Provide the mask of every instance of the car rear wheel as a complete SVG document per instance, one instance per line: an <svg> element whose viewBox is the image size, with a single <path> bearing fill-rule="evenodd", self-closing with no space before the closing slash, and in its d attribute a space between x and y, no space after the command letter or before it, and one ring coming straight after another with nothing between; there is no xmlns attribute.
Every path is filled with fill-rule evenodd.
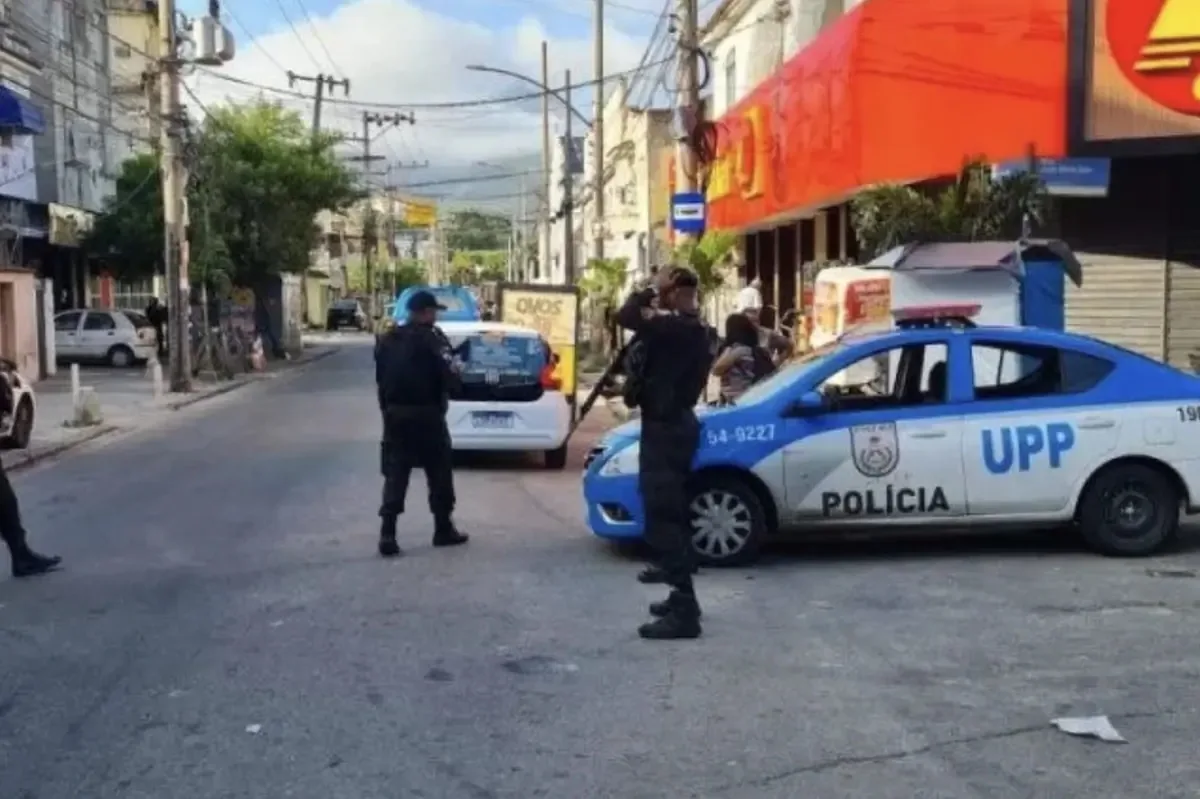
<svg viewBox="0 0 1200 799"><path fill-rule="evenodd" d="M751 486L743 480L730 476L722 475L703 479L692 493L689 505L689 523L691 530L691 543L700 563L710 566L735 566L746 565L757 560L767 529L766 514L761 501Z"/></svg>
<svg viewBox="0 0 1200 799"><path fill-rule="evenodd" d="M1163 470L1139 463L1124 463L1106 467L1092 478L1080 499L1078 515L1081 533L1088 546L1104 555L1134 557L1151 555L1170 543L1178 532L1181 497L1174 481Z"/></svg>
<svg viewBox="0 0 1200 799"><path fill-rule="evenodd" d="M565 469L568 453L566 444L556 449L544 451L544 461L546 469L555 470L560 470Z"/></svg>
<svg viewBox="0 0 1200 799"><path fill-rule="evenodd" d="M128 347L124 345L115 345L107 352L107 361L110 366L118 368L123 368L131 366L134 362L135 358L133 351Z"/></svg>
<svg viewBox="0 0 1200 799"><path fill-rule="evenodd" d="M32 402L27 398L22 398L16 409L10 434L0 442L0 448L7 449L26 449L30 442L34 425L34 411Z"/></svg>

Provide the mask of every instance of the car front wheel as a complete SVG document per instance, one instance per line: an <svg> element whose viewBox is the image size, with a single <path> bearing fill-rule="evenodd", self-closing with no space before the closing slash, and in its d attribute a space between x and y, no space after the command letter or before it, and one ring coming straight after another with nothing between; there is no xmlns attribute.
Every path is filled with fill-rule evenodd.
<svg viewBox="0 0 1200 799"><path fill-rule="evenodd" d="M32 403L28 398L22 398L15 412L11 432L0 443L0 449L26 449L29 445L32 435L34 424L34 411Z"/></svg>
<svg viewBox="0 0 1200 799"><path fill-rule="evenodd" d="M747 482L732 476L721 475L701 479L692 492L689 504L689 519L692 546L700 562L708 566L735 566L746 565L756 560L767 533L766 513L757 494Z"/></svg>
<svg viewBox="0 0 1200 799"><path fill-rule="evenodd" d="M1139 463L1118 463L1105 468L1092 478L1080 499L1078 516L1081 533L1088 546L1104 555L1134 557L1151 555L1170 543L1178 532L1181 496L1172 478L1161 469Z"/></svg>

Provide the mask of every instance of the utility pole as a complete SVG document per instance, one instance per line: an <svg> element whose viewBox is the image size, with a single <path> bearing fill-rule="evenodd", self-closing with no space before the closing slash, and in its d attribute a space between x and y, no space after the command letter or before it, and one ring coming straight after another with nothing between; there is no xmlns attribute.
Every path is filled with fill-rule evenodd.
<svg viewBox="0 0 1200 799"><path fill-rule="evenodd" d="M565 239L564 266L564 285L574 286L576 282L574 227L574 217L573 156L574 152L572 128L571 97L571 72L567 70L565 76L564 100L568 110L566 114L564 157L565 164L563 182L565 199L564 204Z"/></svg>
<svg viewBox="0 0 1200 799"><path fill-rule="evenodd" d="M392 113L386 114L364 111L362 115L362 137L350 137L346 140L360 143L363 148L363 154L349 160L362 162L364 183L370 173L368 167L371 162L384 160L384 156L372 155L371 146L374 139L371 135L371 126L390 128L404 123L415 124L415 117L411 114ZM378 242L367 242L364 234L363 253L368 294L368 313L373 320L375 316L376 298L374 267L374 251ZM374 216L374 209L368 196L364 220ZM376 239L378 239L378 225L376 225Z"/></svg>
<svg viewBox="0 0 1200 799"><path fill-rule="evenodd" d="M181 144L183 117L180 102L180 60L178 56L176 30L176 12L174 0L160 0L158 7L158 22L162 40L162 57L159 65L161 149L162 155L162 187L164 203L164 264L168 296L169 384L172 392L190 392L192 375L189 327L190 303L186 251L186 228L184 218L184 182Z"/></svg>
<svg viewBox="0 0 1200 799"><path fill-rule="evenodd" d="M315 140L320 131L322 106L324 101L326 89L332 90L339 87L343 89L344 96L349 97L350 83L348 79L336 79L331 76L320 74L313 76L307 76L296 74L289 70L286 74L288 79L289 88L294 88L297 83L311 82L315 84L313 120L312 121L312 133Z"/></svg>
<svg viewBox="0 0 1200 799"><path fill-rule="evenodd" d="M697 59L699 51L698 45L696 0L677 0L677 12L679 16L681 29L677 50L678 85L677 106L681 119L697 121L700 106ZM697 157L690 144L692 137L684 136L678 141L676 159L676 192L693 192L698 190L696 178ZM695 235L676 232L676 242L681 243L691 241Z"/></svg>
<svg viewBox="0 0 1200 799"><path fill-rule="evenodd" d="M541 78L543 87L542 102L542 129L544 212L541 226L542 252L535 277L550 274L552 237L551 232L554 213L552 206L552 159L549 105L550 101L549 84L548 45L544 39L541 46L541 61L542 69Z"/></svg>
<svg viewBox="0 0 1200 799"><path fill-rule="evenodd" d="M605 151L604 118L605 95L603 78L604 74L604 0L595 0L594 31L594 112L592 126L594 149L593 155L594 183L593 188L594 228L592 232L593 238L593 258L599 260L605 258L605 234L606 230L605 207L604 152ZM568 107L568 117L572 114Z"/></svg>

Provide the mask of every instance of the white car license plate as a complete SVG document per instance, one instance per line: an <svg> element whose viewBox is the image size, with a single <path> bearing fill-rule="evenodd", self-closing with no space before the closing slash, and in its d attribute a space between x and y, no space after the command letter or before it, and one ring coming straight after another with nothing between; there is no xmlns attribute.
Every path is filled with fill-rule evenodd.
<svg viewBox="0 0 1200 799"><path fill-rule="evenodd" d="M508 412L476 412L472 414L472 423L474 428L481 429L511 429L513 426L513 414Z"/></svg>

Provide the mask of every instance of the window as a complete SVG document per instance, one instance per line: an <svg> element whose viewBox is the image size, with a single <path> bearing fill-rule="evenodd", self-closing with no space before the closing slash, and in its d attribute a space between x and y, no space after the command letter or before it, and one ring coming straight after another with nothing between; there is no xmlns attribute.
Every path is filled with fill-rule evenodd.
<svg viewBox="0 0 1200 799"><path fill-rule="evenodd" d="M93 312L89 312L85 318L83 329L86 331L101 331L114 330L117 324L110 314L106 313Z"/></svg>
<svg viewBox="0 0 1200 799"><path fill-rule="evenodd" d="M976 399L1013 399L1085 392L1099 384L1116 367L1111 361L1069 350L1007 343L979 344L971 346Z"/></svg>
<svg viewBox="0 0 1200 799"><path fill-rule="evenodd" d="M726 56L726 61L724 73L725 93L725 106L726 110L730 108L736 104L738 98L737 89L738 84L737 73L736 51L731 49Z"/></svg>
<svg viewBox="0 0 1200 799"><path fill-rule="evenodd" d="M118 58L125 59L131 57L131 48L127 45L119 44L114 47L114 55Z"/></svg>
<svg viewBox="0 0 1200 799"><path fill-rule="evenodd" d="M54 322L56 331L75 332L78 328L81 315L82 316L81 312L74 311L60 314L56 316Z"/></svg>
<svg viewBox="0 0 1200 799"><path fill-rule="evenodd" d="M830 402L833 409L845 411L908 407L945 402L948 383L947 363L948 351L944 343L930 343L909 345L873 353L864 357L825 379L817 388Z"/></svg>
<svg viewBox="0 0 1200 799"><path fill-rule="evenodd" d="M143 314L139 312L130 310L126 310L122 312L129 320L134 327L138 329L153 327L147 317Z"/></svg>

